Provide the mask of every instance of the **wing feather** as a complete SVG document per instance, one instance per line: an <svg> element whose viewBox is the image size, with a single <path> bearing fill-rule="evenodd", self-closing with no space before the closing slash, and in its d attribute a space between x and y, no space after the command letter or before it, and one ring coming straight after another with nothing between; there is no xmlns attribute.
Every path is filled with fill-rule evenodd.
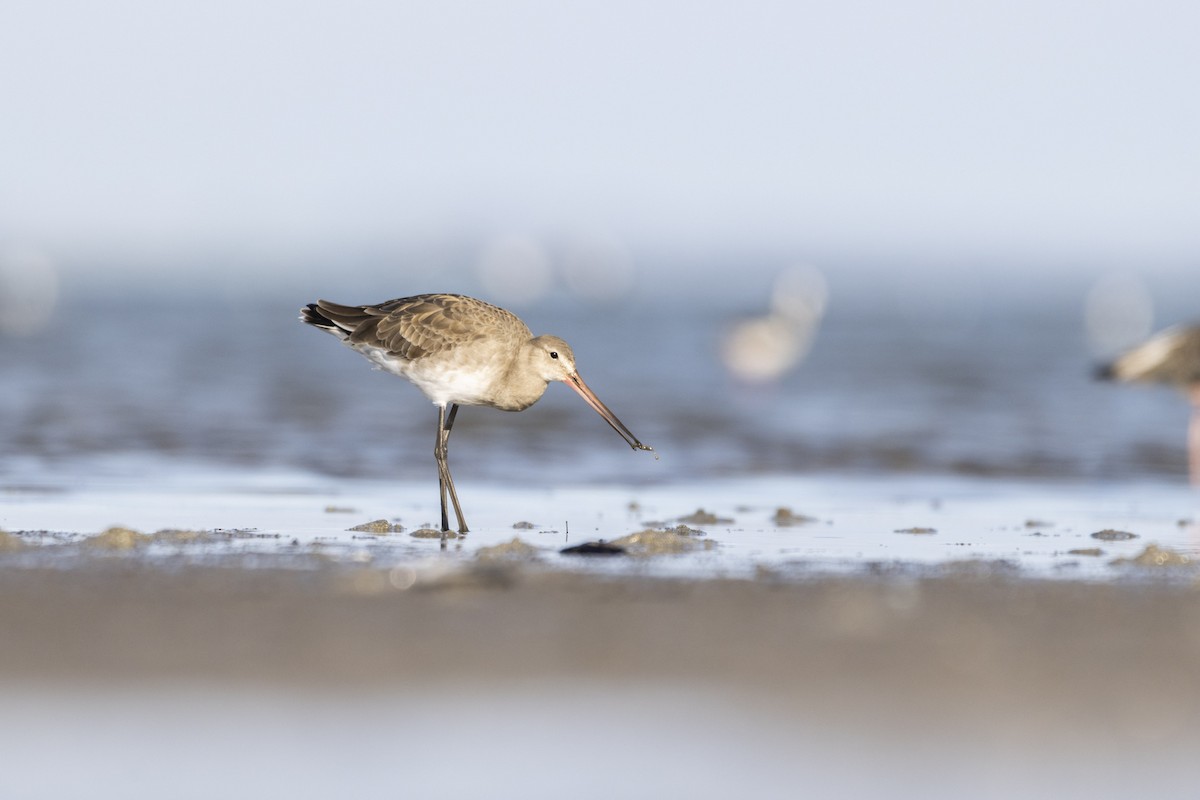
<svg viewBox="0 0 1200 800"><path fill-rule="evenodd" d="M376 305L346 306L322 300L316 304L325 317L345 333L351 344L382 349L392 356L410 360L450 350L492 335L531 336L528 327L510 312L474 298L452 294L426 294L390 300Z"/></svg>

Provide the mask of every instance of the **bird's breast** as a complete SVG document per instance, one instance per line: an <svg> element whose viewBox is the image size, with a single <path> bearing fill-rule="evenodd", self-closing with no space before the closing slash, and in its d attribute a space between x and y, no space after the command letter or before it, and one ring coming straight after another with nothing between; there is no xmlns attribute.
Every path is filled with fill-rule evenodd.
<svg viewBox="0 0 1200 800"><path fill-rule="evenodd" d="M457 353L458 357L438 354L412 359L408 359L378 348L359 348L364 355L381 369L409 380L437 405L483 405L507 411L520 411L535 403L544 393L546 384L540 381L528 382L513 382L506 361L482 354L480 358L470 358L468 353Z"/></svg>

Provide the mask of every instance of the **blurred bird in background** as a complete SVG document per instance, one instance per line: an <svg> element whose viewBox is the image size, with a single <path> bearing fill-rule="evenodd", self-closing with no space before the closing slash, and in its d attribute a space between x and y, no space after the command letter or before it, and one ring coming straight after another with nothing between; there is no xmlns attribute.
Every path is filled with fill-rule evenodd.
<svg viewBox="0 0 1200 800"><path fill-rule="evenodd" d="M1187 395L1192 407L1188 433L1189 472L1191 482L1200 487L1200 325L1172 327L1159 333L1098 369L1097 376L1102 379L1126 382L1153 383L1175 386Z"/></svg>

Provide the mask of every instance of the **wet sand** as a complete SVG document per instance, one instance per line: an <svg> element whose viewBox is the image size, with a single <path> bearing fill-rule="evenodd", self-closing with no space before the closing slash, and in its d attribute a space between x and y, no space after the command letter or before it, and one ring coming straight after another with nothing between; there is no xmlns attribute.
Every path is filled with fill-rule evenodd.
<svg viewBox="0 0 1200 800"><path fill-rule="evenodd" d="M299 491L9 492L2 510L12 532L0 537L0 749L0 797L354 796L401 785L415 797L791 797L803 789L815 796L962 797L1194 797L1193 754L1200 743L1200 581L1192 494L1156 491L1067 494L938 484L939 494L890 482L881 491L770 484L696 492L690 488L535 495L494 488L479 501L483 525L461 540L420 538L421 516L400 507L406 526L395 523L393 488L319 487ZM626 542L626 556L572 556L562 550L596 538ZM706 534L673 532L702 496L713 517ZM572 533L524 522L532 508ZM681 553L659 541L665 535L690 545ZM782 515L783 501L800 496L808 502ZM667 530L643 530L649 519L662 520ZM127 518L137 529L103 527Z"/></svg>
<svg viewBox="0 0 1200 800"><path fill-rule="evenodd" d="M203 797L282 792L304 798L398 786L425 796L474 797L730 796L787 797L804 788L835 796L944 797L1122 797L1149 791L1157 797L1192 797L1192 754L1200 743L1200 587L1194 582L1064 582L1015 578L981 564L955 575L822 577L804 581L603 577L486 560L433 577L307 558L279 568L254 557L214 567L100 560L86 568L2 569L0 579L0 698L8 712L0 728L0 745L13 759L0 778L9 796ZM384 748L384 760L363 765L364 749ZM59 771L61 757L82 771ZM137 752L137 781L127 778Z"/></svg>
<svg viewBox="0 0 1200 800"><path fill-rule="evenodd" d="M698 682L742 690L810 713L907 712L1064 727L1103 726L1112 744L1132 735L1200 735L1200 585L1030 581L989 574L985 566L964 577L829 577L800 582L605 578L506 564L481 564L413 584L393 571L312 563L303 569L102 564L90 569L5 569L0 587L0 679L115 684L163 680L370 686L424 682L508 682L564 678L572 680Z"/></svg>

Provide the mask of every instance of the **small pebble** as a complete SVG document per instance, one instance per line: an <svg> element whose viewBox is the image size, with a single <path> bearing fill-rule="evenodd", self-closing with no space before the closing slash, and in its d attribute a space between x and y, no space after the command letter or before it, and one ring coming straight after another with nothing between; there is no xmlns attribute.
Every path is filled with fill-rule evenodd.
<svg viewBox="0 0 1200 800"><path fill-rule="evenodd" d="M702 508L698 508L694 513L677 518L679 522L701 525L731 524L735 521L730 518L725 518L719 517L714 514L707 512Z"/></svg>
<svg viewBox="0 0 1200 800"><path fill-rule="evenodd" d="M376 534L401 533L405 529L399 524L393 524L384 519L381 519L370 522L361 524L350 528L350 531L371 533Z"/></svg>
<svg viewBox="0 0 1200 800"><path fill-rule="evenodd" d="M1138 535L1130 532L1122 531L1111 529L1106 529L1091 534L1091 538L1106 541L1123 541L1138 538Z"/></svg>

